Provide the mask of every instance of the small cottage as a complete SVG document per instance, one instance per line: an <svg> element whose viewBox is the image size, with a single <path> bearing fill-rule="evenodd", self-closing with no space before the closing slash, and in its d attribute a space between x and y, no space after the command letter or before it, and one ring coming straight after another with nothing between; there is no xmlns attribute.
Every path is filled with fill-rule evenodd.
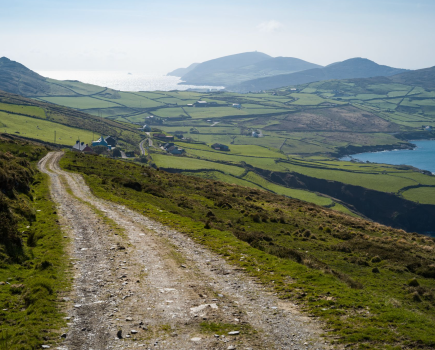
<svg viewBox="0 0 435 350"><path fill-rule="evenodd" d="M103 146L107 147L109 146L107 142L106 141L102 135L99 140L91 142L93 147L98 146Z"/></svg>
<svg viewBox="0 0 435 350"><path fill-rule="evenodd" d="M79 142L81 141L77 140L75 145L72 147L72 151L87 153L94 153L92 149L87 145L89 144L84 144L84 142Z"/></svg>
<svg viewBox="0 0 435 350"><path fill-rule="evenodd" d="M226 145L221 144L217 143L216 143L211 146L211 148L212 148L216 150L224 151L228 151L230 150L228 146Z"/></svg>
<svg viewBox="0 0 435 350"><path fill-rule="evenodd" d="M111 136L107 136L105 139L105 140L108 145L108 146L115 147L117 143L116 139L115 138Z"/></svg>
<svg viewBox="0 0 435 350"><path fill-rule="evenodd" d="M194 106L197 107L207 107L208 105L209 104L205 101L198 101L194 103Z"/></svg>

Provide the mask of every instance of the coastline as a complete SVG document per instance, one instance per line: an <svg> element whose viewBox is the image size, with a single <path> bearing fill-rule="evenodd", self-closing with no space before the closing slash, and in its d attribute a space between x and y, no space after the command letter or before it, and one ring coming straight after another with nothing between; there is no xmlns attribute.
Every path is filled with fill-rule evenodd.
<svg viewBox="0 0 435 350"><path fill-rule="evenodd" d="M367 158L368 154L383 153L388 153L396 151L412 150L414 151L420 147L412 142L420 142L429 141L435 142L435 138L427 138L429 139L408 140L408 142L403 144L398 149L397 145L390 145L390 147L374 146L370 147L360 147L358 152L354 152L346 154L348 152L343 152L343 154L337 159L343 161L355 161L364 163L365 162L381 164L388 164L396 166L406 166L411 168L419 172L427 175L434 176L435 174L435 169L428 170L424 169L421 163L417 159L417 162L409 162L409 158L405 157L404 163L390 162L386 161L383 159L375 160L367 159L358 159L357 155L366 155L366 157L361 158ZM351 158L349 159L343 159L345 158ZM336 154L340 154L339 152ZM355 158L352 156L356 156Z"/></svg>

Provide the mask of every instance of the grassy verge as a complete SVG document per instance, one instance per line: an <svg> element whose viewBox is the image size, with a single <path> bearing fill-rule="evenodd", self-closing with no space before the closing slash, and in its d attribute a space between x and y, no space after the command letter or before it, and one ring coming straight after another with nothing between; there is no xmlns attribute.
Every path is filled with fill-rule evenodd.
<svg viewBox="0 0 435 350"><path fill-rule="evenodd" d="M60 163L63 168L84 174L86 181L97 196L123 204L181 232L223 256L231 263L239 266L275 291L281 298L292 300L308 313L323 320L334 341L362 349L395 349L412 348L429 349L435 347L435 331L433 327L435 320L435 268L433 255L435 243L431 238L394 229L303 202L256 189L231 185L216 181L157 171L142 166L96 157L67 153Z"/></svg>
<svg viewBox="0 0 435 350"><path fill-rule="evenodd" d="M60 299L61 294L70 288L67 271L67 264L64 258L64 240L58 221L56 209L49 196L49 178L45 175L35 171L35 162L26 162L29 158L30 153L41 156L45 151L29 145L27 146L15 143L5 143L0 140L0 174L14 177L18 181L23 178L20 172L27 168L29 178L28 187L26 191L17 186L0 199L0 204L7 207L12 215L8 221L6 216L2 216L2 225L9 221L8 230L2 231L0 246L1 253L0 266L0 349L38 349L44 344L52 344L58 342L60 335L60 329L66 325ZM22 164L21 168L8 168L2 161L7 156L9 166L16 162ZM14 250L9 249L11 240L17 242ZM21 157L12 155L20 152Z"/></svg>

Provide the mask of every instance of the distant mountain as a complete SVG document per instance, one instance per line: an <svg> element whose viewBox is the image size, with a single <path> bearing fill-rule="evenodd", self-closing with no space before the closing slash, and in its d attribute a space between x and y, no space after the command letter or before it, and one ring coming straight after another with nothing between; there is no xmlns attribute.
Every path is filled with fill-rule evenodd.
<svg viewBox="0 0 435 350"><path fill-rule="evenodd" d="M174 76L181 77L189 72L198 66L201 63L194 63L185 68L179 68L174 70L174 71L167 73L168 76Z"/></svg>
<svg viewBox="0 0 435 350"><path fill-rule="evenodd" d="M433 67L406 72L390 77L393 82L401 83L401 84L421 86L421 87L432 90L435 90L435 66Z"/></svg>
<svg viewBox="0 0 435 350"><path fill-rule="evenodd" d="M222 57L204 62L198 65L188 72L182 75L181 77L185 84L200 85L214 85L225 86L237 84L245 81L260 78L295 72L315 68L322 67L320 66L297 58L287 57L272 57L263 53L255 52L249 52ZM169 74L173 75L173 71Z"/></svg>
<svg viewBox="0 0 435 350"><path fill-rule="evenodd" d="M0 57L0 90L25 96L33 96L47 94L50 90L50 85L47 83L45 78L29 69L20 63L13 61L5 57Z"/></svg>
<svg viewBox="0 0 435 350"><path fill-rule="evenodd" d="M340 62L334 63L322 68L315 68L289 74L284 74L263 78L246 81L226 88L231 91L242 92L266 90L285 86L289 86L325 80L341 79L364 78L379 76L390 76L407 71L404 69L393 68L388 66L380 65L370 60L362 58L353 58Z"/></svg>

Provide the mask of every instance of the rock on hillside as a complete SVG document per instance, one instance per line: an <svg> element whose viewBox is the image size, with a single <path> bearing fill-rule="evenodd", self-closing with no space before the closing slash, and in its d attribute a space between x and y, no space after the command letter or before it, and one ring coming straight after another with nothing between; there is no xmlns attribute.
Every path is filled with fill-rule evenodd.
<svg viewBox="0 0 435 350"><path fill-rule="evenodd" d="M240 92L257 91L277 88L285 86L289 86L303 84L317 81L339 79L366 78L380 76L390 76L404 72L407 70L380 65L370 60L362 58L353 58L340 62L334 63L322 68L316 68L289 74L283 74L271 77L262 78L248 81L228 87L228 90Z"/></svg>

